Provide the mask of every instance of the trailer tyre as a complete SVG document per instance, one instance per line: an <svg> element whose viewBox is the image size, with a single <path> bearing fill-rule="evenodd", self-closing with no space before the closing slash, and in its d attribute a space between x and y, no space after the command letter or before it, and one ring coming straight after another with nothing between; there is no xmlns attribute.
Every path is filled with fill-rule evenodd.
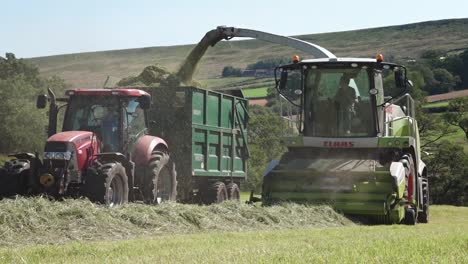
<svg viewBox="0 0 468 264"><path fill-rule="evenodd" d="M240 201L240 190L239 186L235 183L229 183L227 186L228 199L231 200Z"/></svg>
<svg viewBox="0 0 468 264"><path fill-rule="evenodd" d="M206 188L206 189L202 191L202 200L204 204L221 203L227 200L228 198L228 194L226 186L223 182L215 182L211 184Z"/></svg>
<svg viewBox="0 0 468 264"><path fill-rule="evenodd" d="M223 182L216 182L212 185L212 189L215 193L215 198L214 202L217 203L221 203L227 200L228 199L228 195L227 191L226 186Z"/></svg>
<svg viewBox="0 0 468 264"><path fill-rule="evenodd" d="M90 169L87 174L85 183L82 187L82 195L89 198L91 201L112 206L120 205L128 202L128 179L125 168L121 163L115 162L116 163L95 164L94 168Z"/></svg>
<svg viewBox="0 0 468 264"><path fill-rule="evenodd" d="M160 150L156 150L152 152L152 153L149 165L149 188L146 193L146 197L145 200L149 203L153 204L157 204L168 201L175 201L177 194L177 176L174 163L170 162L170 158L168 154L164 151Z"/></svg>

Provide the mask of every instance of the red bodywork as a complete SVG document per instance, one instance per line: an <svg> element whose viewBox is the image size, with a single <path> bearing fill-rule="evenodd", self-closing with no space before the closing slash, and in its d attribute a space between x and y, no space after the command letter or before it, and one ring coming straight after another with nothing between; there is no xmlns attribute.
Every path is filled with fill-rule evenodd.
<svg viewBox="0 0 468 264"><path fill-rule="evenodd" d="M167 144L164 140L158 137L151 136L147 135L143 136L138 140L134 146L134 149L132 157L136 165L147 165L151 157L152 152L158 145L163 148L168 149Z"/></svg>
<svg viewBox="0 0 468 264"><path fill-rule="evenodd" d="M72 95L116 95L134 97L146 96L150 96L149 94L144 91L136 89L125 89L122 88L118 89L71 89L66 91L65 94L69 96Z"/></svg>
<svg viewBox="0 0 468 264"><path fill-rule="evenodd" d="M76 153L75 153L77 160L78 170L82 170L86 166L87 162L93 155L97 154L99 150L98 147L98 142L95 135L91 132L87 131L67 131L65 132L61 132L54 135L49 138L46 142L62 142L71 143L74 145ZM92 152L87 150L92 147ZM88 157L89 154L91 157Z"/></svg>

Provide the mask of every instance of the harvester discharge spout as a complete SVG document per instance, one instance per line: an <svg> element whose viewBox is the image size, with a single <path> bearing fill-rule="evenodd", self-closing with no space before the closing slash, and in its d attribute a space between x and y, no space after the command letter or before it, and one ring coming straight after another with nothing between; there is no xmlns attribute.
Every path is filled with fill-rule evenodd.
<svg viewBox="0 0 468 264"><path fill-rule="evenodd" d="M237 37L241 37L252 38L286 46L292 47L305 52L316 58L323 58L336 59L335 55L321 46L295 38L249 29L222 26L218 26L217 28L207 32L197 45L194 47L187 57L177 73L177 77L181 83L188 84L192 81L193 75L200 60L204 55L210 46L215 46L220 40L228 40Z"/></svg>

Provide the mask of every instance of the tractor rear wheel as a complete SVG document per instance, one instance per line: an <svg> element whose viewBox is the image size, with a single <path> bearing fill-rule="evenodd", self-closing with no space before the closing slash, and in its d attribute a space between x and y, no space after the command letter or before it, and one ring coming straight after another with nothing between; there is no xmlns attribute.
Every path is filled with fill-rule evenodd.
<svg viewBox="0 0 468 264"><path fill-rule="evenodd" d="M86 177L84 185L82 187L82 195L89 198L91 201L112 206L120 205L128 202L128 179L125 168L121 163L115 162L111 163L106 163L102 165L96 165L94 169L90 169Z"/></svg>
<svg viewBox="0 0 468 264"><path fill-rule="evenodd" d="M228 199L231 200L240 201L240 190L237 184L235 183L229 183L227 186Z"/></svg>
<svg viewBox="0 0 468 264"><path fill-rule="evenodd" d="M170 158L168 154L164 151L160 150L156 150L152 152L150 162L148 168L148 175L146 179L149 180L148 188L147 188L145 200L149 203L154 204L159 204L163 202L170 201L175 201L177 194L177 177L174 163L170 162Z"/></svg>
<svg viewBox="0 0 468 264"><path fill-rule="evenodd" d="M423 203L422 205L423 211L418 214L418 222L423 223L428 223L429 219L429 186L428 181L427 179L423 179L422 182L422 187Z"/></svg>

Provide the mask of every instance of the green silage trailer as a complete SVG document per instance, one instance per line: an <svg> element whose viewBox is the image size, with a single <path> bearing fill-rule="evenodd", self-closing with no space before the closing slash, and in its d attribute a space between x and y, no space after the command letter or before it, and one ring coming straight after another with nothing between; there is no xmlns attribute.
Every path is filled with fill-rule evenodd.
<svg viewBox="0 0 468 264"><path fill-rule="evenodd" d="M240 184L247 176L248 143L247 134L248 113L247 109L248 105L247 100L239 96L193 87L159 87L144 89L152 95L152 106L148 113L149 133L163 138L168 143L171 160L175 163L175 169L177 173L177 200L183 202L207 203L220 202L227 199L239 199L240 191Z"/></svg>

